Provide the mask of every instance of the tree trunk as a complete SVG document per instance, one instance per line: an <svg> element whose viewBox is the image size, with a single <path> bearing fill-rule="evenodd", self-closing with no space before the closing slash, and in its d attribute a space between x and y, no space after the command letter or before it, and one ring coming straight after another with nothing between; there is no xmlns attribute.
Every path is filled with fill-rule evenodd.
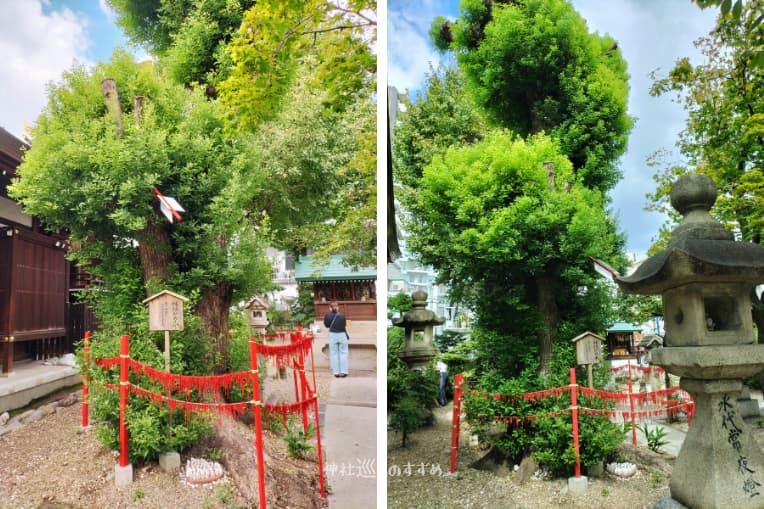
<svg viewBox="0 0 764 509"><path fill-rule="evenodd" d="M115 80L111 78L102 79L102 91L107 108L116 121L119 135L122 135L124 131L123 126L122 111Z"/></svg>
<svg viewBox="0 0 764 509"><path fill-rule="evenodd" d="M542 329L539 334L538 339L538 345L540 357L540 372L545 374L548 373L552 352L553 337L556 330L559 319L555 293L556 279L552 276L548 274L539 274L533 279L536 293L536 303L544 321Z"/></svg>
<svg viewBox="0 0 764 509"><path fill-rule="evenodd" d="M148 292L148 288L153 281L157 280L163 284L167 281L169 273L169 267L172 260L169 235L167 232L160 224L150 221L144 230L139 234L139 248L140 260L145 284Z"/></svg>
<svg viewBox="0 0 764 509"><path fill-rule="evenodd" d="M229 322L229 313L233 294L231 285L221 283L216 286L205 290L201 299L196 308L196 314L201 318L206 334L210 337L213 347L211 352L214 374L221 374L227 372L229 357L228 353L230 341Z"/></svg>

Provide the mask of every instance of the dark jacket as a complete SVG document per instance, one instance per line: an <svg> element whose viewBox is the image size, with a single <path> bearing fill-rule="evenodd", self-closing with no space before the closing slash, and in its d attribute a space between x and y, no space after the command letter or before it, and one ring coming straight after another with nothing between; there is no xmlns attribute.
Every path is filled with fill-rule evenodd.
<svg viewBox="0 0 764 509"><path fill-rule="evenodd" d="M324 325L329 328L329 332L346 332L346 320L344 314L337 312L332 311L326 314L324 318Z"/></svg>

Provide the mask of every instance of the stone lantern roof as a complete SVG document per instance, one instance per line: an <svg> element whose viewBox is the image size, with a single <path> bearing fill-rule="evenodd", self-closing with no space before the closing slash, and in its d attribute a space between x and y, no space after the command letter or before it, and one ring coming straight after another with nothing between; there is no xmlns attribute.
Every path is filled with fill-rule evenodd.
<svg viewBox="0 0 764 509"><path fill-rule="evenodd" d="M684 216L684 221L673 230L671 240L667 249L647 259L633 274L616 279L619 285L625 293L660 294L671 288L690 283L720 281L733 283L737 282L764 281L764 246L747 242L735 242L733 234L710 216L709 211L715 202L717 194L712 180L704 175L693 174L680 178L671 190L671 205Z"/></svg>
<svg viewBox="0 0 764 509"><path fill-rule="evenodd" d="M412 293L412 309L403 313L401 317L392 318L393 325L401 327L412 328L426 326L433 326L442 325L445 321L445 317L439 317L432 311L426 308L428 294L420 289Z"/></svg>

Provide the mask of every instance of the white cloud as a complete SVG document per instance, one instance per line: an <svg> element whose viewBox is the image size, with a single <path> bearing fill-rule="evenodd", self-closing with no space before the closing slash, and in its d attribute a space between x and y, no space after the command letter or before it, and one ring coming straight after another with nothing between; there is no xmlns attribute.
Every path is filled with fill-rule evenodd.
<svg viewBox="0 0 764 509"><path fill-rule="evenodd" d="M105 17L111 21L116 21L116 13L111 6L106 0L98 0L99 8L103 13Z"/></svg>
<svg viewBox="0 0 764 509"><path fill-rule="evenodd" d="M435 68L442 57L429 42L428 30L431 22L439 13L437 3L431 0L419 2L393 1L388 2L388 84L395 87L401 92L420 88L431 62Z"/></svg>
<svg viewBox="0 0 764 509"><path fill-rule="evenodd" d="M46 84L59 79L63 71L72 67L75 61L88 64L85 55L89 44L85 29L86 23L67 8L44 13L41 0L20 2L4 2L3 14L0 18L0 53L3 57L3 77L0 81L0 125L18 137L23 134L23 126L34 122L47 101Z"/></svg>

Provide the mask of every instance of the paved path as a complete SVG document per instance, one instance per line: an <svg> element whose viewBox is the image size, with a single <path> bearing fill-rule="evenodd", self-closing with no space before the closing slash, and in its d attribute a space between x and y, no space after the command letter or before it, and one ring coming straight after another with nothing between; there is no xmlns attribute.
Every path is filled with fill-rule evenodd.
<svg viewBox="0 0 764 509"><path fill-rule="evenodd" d="M322 437L325 454L326 479L331 490L328 500L330 509L350 509L367 508L372 509L377 507L377 471L376 416L377 370L370 370L364 359L350 355L349 376L345 378L332 378L329 391L329 397L325 404L325 418L322 429ZM356 336L352 336L352 341L377 342Z"/></svg>

